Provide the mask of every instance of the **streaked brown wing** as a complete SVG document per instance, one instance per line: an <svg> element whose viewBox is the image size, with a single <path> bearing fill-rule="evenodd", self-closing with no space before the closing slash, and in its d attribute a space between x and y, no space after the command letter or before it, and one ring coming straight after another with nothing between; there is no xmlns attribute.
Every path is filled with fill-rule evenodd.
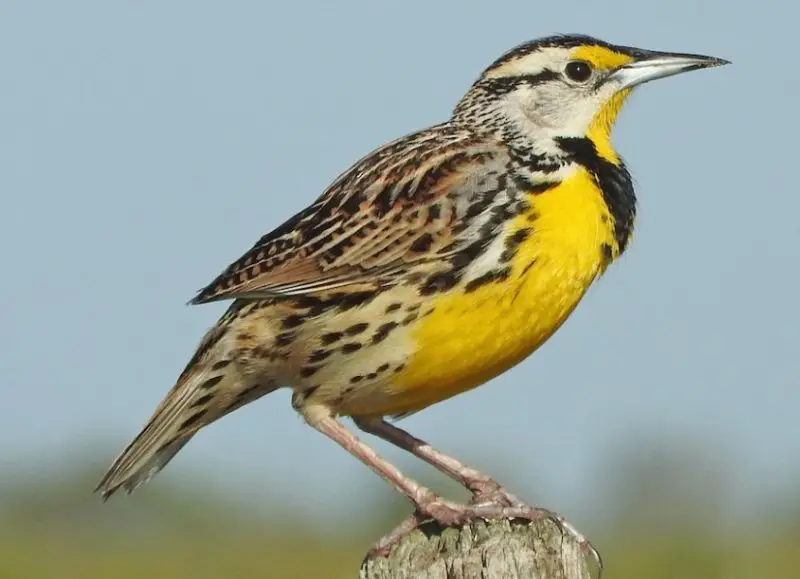
<svg viewBox="0 0 800 579"><path fill-rule="evenodd" d="M260 239L248 252L232 264L189 303L196 304L235 298L259 299L267 297L307 295L339 288L369 289L403 275L411 265L428 260L440 259L463 245L458 238L459 222L476 212L472 204L482 192L477 177L486 172L486 164L502 155L501 150L467 132L443 125L400 139L377 150L357 163L338 178L315 203Z"/></svg>

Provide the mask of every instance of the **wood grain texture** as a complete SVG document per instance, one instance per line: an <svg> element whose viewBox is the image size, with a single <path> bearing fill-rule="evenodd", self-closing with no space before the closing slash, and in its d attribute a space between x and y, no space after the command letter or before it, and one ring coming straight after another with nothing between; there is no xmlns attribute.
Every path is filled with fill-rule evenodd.
<svg viewBox="0 0 800 579"><path fill-rule="evenodd" d="M587 560L578 544L565 534L550 520L528 521L488 521L477 520L458 528L442 528L435 524L429 524L403 538L386 557L368 555L360 570L360 579L591 579L591 574L587 565Z"/></svg>

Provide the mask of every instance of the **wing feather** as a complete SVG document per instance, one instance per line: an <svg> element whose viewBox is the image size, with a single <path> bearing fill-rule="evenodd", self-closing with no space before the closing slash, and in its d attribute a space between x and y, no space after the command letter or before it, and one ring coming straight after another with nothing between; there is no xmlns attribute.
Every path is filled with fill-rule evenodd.
<svg viewBox="0 0 800 579"><path fill-rule="evenodd" d="M267 297L308 295L353 286L375 287L396 281L417 264L442 258L458 249L461 242L454 229L471 197L489 193L476 176L487 174L490 163L504 162L505 151L496 144L463 129L441 125L392 142L359 161L332 184L317 201L262 238L247 252L198 293L190 303L197 304L227 299L262 299Z"/></svg>

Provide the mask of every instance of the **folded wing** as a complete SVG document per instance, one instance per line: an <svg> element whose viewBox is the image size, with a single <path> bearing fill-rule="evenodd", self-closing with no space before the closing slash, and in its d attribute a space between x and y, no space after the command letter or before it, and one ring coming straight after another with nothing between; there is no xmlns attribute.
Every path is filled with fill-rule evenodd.
<svg viewBox="0 0 800 579"><path fill-rule="evenodd" d="M361 160L336 180L315 203L260 239L250 250L226 269L189 303L196 304L228 299L261 299L269 297L311 295L340 288L368 289L397 280L420 262L443 259L457 252L469 243L468 224L486 209L500 185L491 179L493 165L501 161L504 151L466 131L454 130L430 130L410 135L387 145Z"/></svg>

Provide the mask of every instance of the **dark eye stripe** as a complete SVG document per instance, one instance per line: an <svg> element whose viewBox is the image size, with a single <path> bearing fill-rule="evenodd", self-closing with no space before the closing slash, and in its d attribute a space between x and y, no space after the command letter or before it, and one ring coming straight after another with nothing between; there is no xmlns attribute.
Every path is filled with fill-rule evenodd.
<svg viewBox="0 0 800 579"><path fill-rule="evenodd" d="M560 73L549 69L546 69L536 74L485 79L479 83L484 86L491 92L495 94L505 94L512 91L521 85L525 85L534 86L560 78Z"/></svg>
<svg viewBox="0 0 800 579"><path fill-rule="evenodd" d="M554 70L546 69L541 72L537 74L533 75L526 75L519 78L523 79L527 84L534 85L541 84L550 81L555 80L560 78L560 74Z"/></svg>

